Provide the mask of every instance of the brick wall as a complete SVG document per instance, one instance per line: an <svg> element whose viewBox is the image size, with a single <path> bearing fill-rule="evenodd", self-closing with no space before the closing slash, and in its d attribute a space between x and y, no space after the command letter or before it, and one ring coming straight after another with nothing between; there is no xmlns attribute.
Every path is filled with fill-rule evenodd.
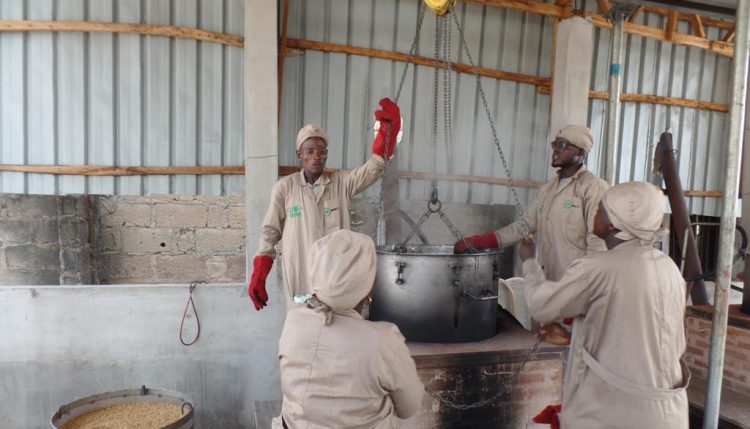
<svg viewBox="0 0 750 429"><path fill-rule="evenodd" d="M89 239L90 198L82 196L43 196L4 194L0 197L0 285L45 285L68 284L91 284L93 272Z"/></svg>
<svg viewBox="0 0 750 429"><path fill-rule="evenodd" d="M245 282L245 200L241 197L222 197L165 195L161 196L98 196L93 201L96 213L95 246L99 261L98 280L104 284L138 283L187 283L197 280L212 282Z"/></svg>
<svg viewBox="0 0 750 429"><path fill-rule="evenodd" d="M737 393L750 394L750 325L734 326L734 317L730 317L725 348L723 386ZM702 379L706 379L709 355L711 330L711 314L693 310L689 310L686 319L686 329L687 349L685 357L688 365L693 373ZM730 314L739 312L734 304L730 309Z"/></svg>

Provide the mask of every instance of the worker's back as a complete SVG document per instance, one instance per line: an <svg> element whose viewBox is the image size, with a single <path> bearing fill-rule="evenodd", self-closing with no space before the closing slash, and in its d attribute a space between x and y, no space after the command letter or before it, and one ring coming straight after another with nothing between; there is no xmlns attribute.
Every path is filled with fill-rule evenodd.
<svg viewBox="0 0 750 429"><path fill-rule="evenodd" d="M578 261L578 268L587 273L590 290L586 291L587 299L585 314L577 319L573 328L570 365L564 391L562 418L565 427L650 427L687 428L687 400L685 391L680 389L687 381L680 360L685 348L684 322L685 296L684 282L674 262L665 254L635 239L625 242L610 250Z"/></svg>
<svg viewBox="0 0 750 429"><path fill-rule="evenodd" d="M364 320L353 309L343 314L334 314L331 325L324 325L325 315L308 308L302 307L289 311L279 344L282 392L284 396L282 415L289 427L324 428L389 428L398 426L397 416L405 418L416 412L421 405L423 386L417 375L414 363L408 352L403 337L395 325L385 322L372 322Z"/></svg>

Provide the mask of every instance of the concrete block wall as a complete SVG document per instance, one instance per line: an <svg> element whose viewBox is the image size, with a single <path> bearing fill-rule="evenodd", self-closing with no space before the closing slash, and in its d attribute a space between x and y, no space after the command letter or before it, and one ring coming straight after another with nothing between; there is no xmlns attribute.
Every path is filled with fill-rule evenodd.
<svg viewBox="0 0 750 429"><path fill-rule="evenodd" d="M727 333L724 360L724 366L722 383L724 387L739 393L750 395L750 340L750 325L744 326L734 326L731 319L727 329ZM687 345L685 357L687 363L693 373L702 379L706 380L710 348L710 341L712 322L710 318L710 314L703 317L688 313L685 324Z"/></svg>
<svg viewBox="0 0 750 429"><path fill-rule="evenodd" d="M2 194L0 198L0 285L47 285L70 284L91 284L93 279L92 258L89 242L90 230L90 198L85 196L45 196L10 194Z"/></svg>
<svg viewBox="0 0 750 429"><path fill-rule="evenodd" d="M95 247L99 260L98 281L103 284L120 284L187 283L199 280L215 283L245 282L245 200L241 197L224 197L169 195L151 196L96 196L93 201L95 212Z"/></svg>

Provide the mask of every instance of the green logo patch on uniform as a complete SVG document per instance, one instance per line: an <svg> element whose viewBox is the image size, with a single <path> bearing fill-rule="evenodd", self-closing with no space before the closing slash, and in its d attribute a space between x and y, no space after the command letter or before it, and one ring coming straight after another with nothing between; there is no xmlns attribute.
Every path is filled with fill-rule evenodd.
<svg viewBox="0 0 750 429"><path fill-rule="evenodd" d="M291 218L295 218L300 216L302 212L302 210L300 206L298 205L293 205L289 210L289 215Z"/></svg>
<svg viewBox="0 0 750 429"><path fill-rule="evenodd" d="M331 216L332 212L333 211L329 208L325 208L324 211L324 216L327 217Z"/></svg>
<svg viewBox="0 0 750 429"><path fill-rule="evenodd" d="M578 208L578 206L574 205L573 201L571 200L566 200L563 205L565 209L576 208Z"/></svg>

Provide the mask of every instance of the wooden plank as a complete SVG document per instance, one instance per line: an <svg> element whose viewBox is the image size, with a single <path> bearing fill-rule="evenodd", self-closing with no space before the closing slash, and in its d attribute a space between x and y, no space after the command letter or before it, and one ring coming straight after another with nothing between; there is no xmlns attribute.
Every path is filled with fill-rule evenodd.
<svg viewBox="0 0 750 429"><path fill-rule="evenodd" d="M130 166L105 166L83 165L34 165L0 164L0 171L40 174L61 175L92 176L121 176L152 175L214 175L218 174L227 175L244 175L244 167L240 166L196 166L174 167L152 167Z"/></svg>
<svg viewBox="0 0 750 429"><path fill-rule="evenodd" d="M463 0L467 3L473 3L522 11L522 12L535 13L553 17L564 18L569 17L564 8L558 5L526 0Z"/></svg>
<svg viewBox="0 0 750 429"><path fill-rule="evenodd" d="M697 100L643 94L621 93L621 101L626 102L645 103L675 106L706 110L720 112L724 113L729 112L729 105L720 103L709 102ZM605 100L609 100L609 93L601 91L589 91L589 98L594 99ZM547 86L539 86L539 93L544 94L551 94L551 89Z"/></svg>
<svg viewBox="0 0 750 429"><path fill-rule="evenodd" d="M633 12L628 21L629 22L633 23L639 14L643 11L644 7L643 5L638 5Z"/></svg>
<svg viewBox="0 0 750 429"><path fill-rule="evenodd" d="M693 30L694 35L702 38L706 38L706 33L700 16L696 14L690 14L690 20Z"/></svg>
<svg viewBox="0 0 750 429"><path fill-rule="evenodd" d="M69 21L36 21L28 20L14 21L2 20L0 24L0 32L96 32L131 33L143 35L168 37L197 40L218 43L236 47L243 47L244 41L243 37L230 34L219 33L184 27L168 25L101 22Z"/></svg>
<svg viewBox="0 0 750 429"><path fill-rule="evenodd" d="M241 166L213 166L159 167L71 165L36 165L0 164L0 172L11 172L56 175L97 176L139 176L162 175L245 175L245 168ZM399 179L456 181L506 186L511 182L502 178L482 176L453 174L434 172L406 171L399 171ZM709 197L718 198L723 195L721 191L686 190L685 195L689 197ZM529 180L512 180L513 187L534 189L540 187L544 182ZM300 171L300 167L292 166L278 166L278 176L286 176ZM332 173L341 170L334 168L325 168L326 172Z"/></svg>
<svg viewBox="0 0 750 429"><path fill-rule="evenodd" d="M678 19L676 11L671 11L668 16L667 26L666 33L666 40L673 42L676 29Z"/></svg>
<svg viewBox="0 0 750 429"><path fill-rule="evenodd" d="M736 31L734 27L730 29L729 29L722 39L721 39L723 42L732 43L736 33Z"/></svg>
<svg viewBox="0 0 750 429"><path fill-rule="evenodd" d="M606 15L609 11L611 9L611 5L608 0L597 0L598 10L598 12L602 15Z"/></svg>
<svg viewBox="0 0 750 429"><path fill-rule="evenodd" d="M408 59L408 54L381 50L307 40L295 39L290 38L287 42L287 46L295 48L325 52L347 53L348 54L404 62ZM549 85L550 81L549 78L528 75L523 74L479 67L477 73L481 76L539 86L542 85ZM436 63L432 58L414 56L409 58L409 62L415 64L430 67L440 68L440 64ZM473 74L474 70L470 65L461 63L451 63L452 70L456 72Z"/></svg>

